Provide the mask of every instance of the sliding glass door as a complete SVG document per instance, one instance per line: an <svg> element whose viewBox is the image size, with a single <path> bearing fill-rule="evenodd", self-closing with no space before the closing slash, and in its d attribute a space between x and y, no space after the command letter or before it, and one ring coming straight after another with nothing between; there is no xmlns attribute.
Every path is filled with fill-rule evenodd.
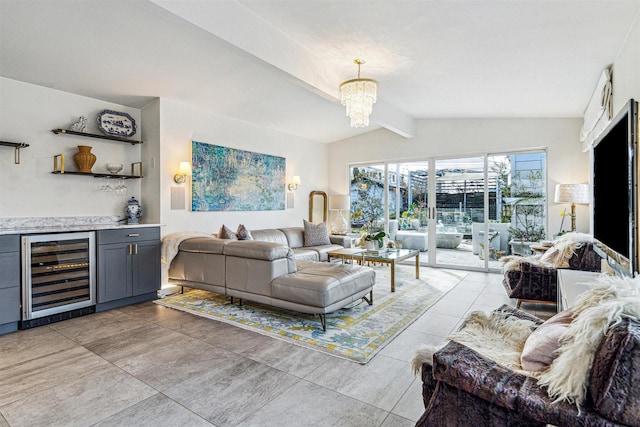
<svg viewBox="0 0 640 427"><path fill-rule="evenodd" d="M485 267L483 259L473 255L472 226L474 222L483 222L485 215L485 157L468 157L463 158L439 159L435 161L435 192L434 196L435 208L435 222L429 230L434 237L434 249L435 259L429 259L439 265L480 268Z"/></svg>
<svg viewBox="0 0 640 427"><path fill-rule="evenodd" d="M428 265L487 271L500 271L502 267L501 257L511 254L531 254L530 245L545 238L546 212L546 153L542 151L513 153L490 153L476 156L432 159L350 166L351 226L354 232L387 231L388 237L397 247L421 250L421 262Z"/></svg>

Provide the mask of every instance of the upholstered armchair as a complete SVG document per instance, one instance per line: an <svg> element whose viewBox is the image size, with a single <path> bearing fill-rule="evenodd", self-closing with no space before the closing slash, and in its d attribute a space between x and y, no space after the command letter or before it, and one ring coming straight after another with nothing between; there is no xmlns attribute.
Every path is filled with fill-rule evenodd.
<svg viewBox="0 0 640 427"><path fill-rule="evenodd" d="M504 262L503 271L504 275L503 284L509 297L517 299L516 307L519 308L522 302L557 303L557 268L564 268L597 272L601 271L601 257L594 251L593 244L589 241L573 242L568 238L554 242L554 246L543 255L534 255L526 257L512 256L502 258Z"/></svg>
<svg viewBox="0 0 640 427"><path fill-rule="evenodd" d="M589 372L586 397L578 409L577 405L566 400L557 401L548 395L546 388L538 384L538 380L522 371L510 369L465 345L451 340L443 347L435 352L430 360L422 362L421 371L425 411L416 424L417 427L446 427L451 426L502 427L541 426L551 425L564 427L579 426L640 426L640 325L636 320L625 318L619 324L612 326L597 347ZM498 309L518 318L531 321L533 325L542 325L542 320L517 309L503 306Z"/></svg>

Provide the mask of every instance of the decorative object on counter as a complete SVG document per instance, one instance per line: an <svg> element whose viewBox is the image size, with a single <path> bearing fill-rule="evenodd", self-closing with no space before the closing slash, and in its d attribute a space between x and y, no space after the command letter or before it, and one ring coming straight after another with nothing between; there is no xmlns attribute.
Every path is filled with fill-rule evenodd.
<svg viewBox="0 0 640 427"><path fill-rule="evenodd" d="M139 203L133 195L129 200L125 211L128 224L138 224L142 213L142 209Z"/></svg>
<svg viewBox="0 0 640 427"><path fill-rule="evenodd" d="M88 173L92 173L91 169L96 161L96 156L91 152L92 146L78 146L78 152L74 154L73 158L75 163L78 168L79 172Z"/></svg>
<svg viewBox="0 0 640 427"><path fill-rule="evenodd" d="M134 118L127 113L110 110L103 110L98 115L97 120L99 129L105 134L123 137L132 137L136 132L136 123Z"/></svg>
<svg viewBox="0 0 640 427"><path fill-rule="evenodd" d="M123 164L113 164L110 163L106 164L106 169L112 174L118 174L123 168Z"/></svg>
<svg viewBox="0 0 640 427"><path fill-rule="evenodd" d="M77 122L73 123L70 127L69 130L77 132L84 132L84 130L88 121L87 117L83 116L80 116Z"/></svg>

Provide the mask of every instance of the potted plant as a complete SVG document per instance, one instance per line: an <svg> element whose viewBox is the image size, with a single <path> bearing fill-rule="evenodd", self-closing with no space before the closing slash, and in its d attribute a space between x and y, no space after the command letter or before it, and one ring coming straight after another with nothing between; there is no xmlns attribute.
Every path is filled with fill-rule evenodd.
<svg viewBox="0 0 640 427"><path fill-rule="evenodd" d="M365 233L365 250L376 250L383 247L384 239L387 234L383 231L376 233Z"/></svg>

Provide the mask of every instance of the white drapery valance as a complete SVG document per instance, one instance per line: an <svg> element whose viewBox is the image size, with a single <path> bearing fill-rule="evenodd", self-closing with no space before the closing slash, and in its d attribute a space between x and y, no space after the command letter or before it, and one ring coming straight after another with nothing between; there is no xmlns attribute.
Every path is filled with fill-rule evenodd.
<svg viewBox="0 0 640 427"><path fill-rule="evenodd" d="M582 143L582 148L584 152L588 151L592 146L595 140L613 117L612 92L611 70L607 68L602 72L591 99L584 113L584 121L580 133L580 140Z"/></svg>

